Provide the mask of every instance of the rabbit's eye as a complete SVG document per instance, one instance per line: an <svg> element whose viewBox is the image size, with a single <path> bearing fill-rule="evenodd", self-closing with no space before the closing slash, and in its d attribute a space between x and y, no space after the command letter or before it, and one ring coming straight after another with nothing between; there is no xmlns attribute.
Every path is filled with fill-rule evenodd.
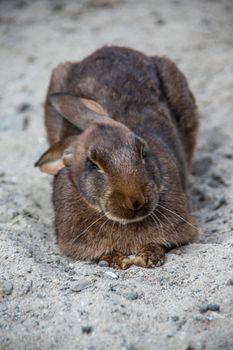
<svg viewBox="0 0 233 350"><path fill-rule="evenodd" d="M87 167L92 170L96 169L97 171L99 169L98 165L91 160L92 159L87 158L86 163Z"/></svg>
<svg viewBox="0 0 233 350"><path fill-rule="evenodd" d="M147 149L144 147L141 149L141 158L144 160L148 158L148 154L149 154Z"/></svg>

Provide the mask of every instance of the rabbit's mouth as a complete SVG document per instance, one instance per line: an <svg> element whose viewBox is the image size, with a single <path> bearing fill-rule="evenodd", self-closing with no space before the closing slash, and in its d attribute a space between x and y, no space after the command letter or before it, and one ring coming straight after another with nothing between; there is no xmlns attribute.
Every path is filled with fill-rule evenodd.
<svg viewBox="0 0 233 350"><path fill-rule="evenodd" d="M104 213L106 217L112 221L120 223L124 225L125 225L138 222L144 220L150 216L153 212L155 210L152 210L152 211L145 215L133 218L132 219L120 218L112 215L111 213L107 212Z"/></svg>

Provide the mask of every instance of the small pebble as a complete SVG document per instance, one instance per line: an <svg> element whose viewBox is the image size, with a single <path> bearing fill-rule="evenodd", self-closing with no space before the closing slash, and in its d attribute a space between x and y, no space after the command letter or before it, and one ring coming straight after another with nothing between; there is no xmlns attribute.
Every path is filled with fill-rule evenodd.
<svg viewBox="0 0 233 350"><path fill-rule="evenodd" d="M17 0L15 7L19 10L23 9L27 6L27 2L23 0L19 0L18 2Z"/></svg>
<svg viewBox="0 0 233 350"><path fill-rule="evenodd" d="M31 108L31 105L27 103L23 103L19 105L17 109L18 112L22 113L26 111Z"/></svg>
<svg viewBox="0 0 233 350"><path fill-rule="evenodd" d="M69 270L68 272L68 276L72 276L76 274L74 270Z"/></svg>
<svg viewBox="0 0 233 350"><path fill-rule="evenodd" d="M4 312L8 310L8 308L4 303L0 303L0 312Z"/></svg>
<svg viewBox="0 0 233 350"><path fill-rule="evenodd" d="M24 294L26 295L27 294L31 291L32 287L32 283L33 285L32 281L29 281L26 285L24 290L23 293Z"/></svg>
<svg viewBox="0 0 233 350"><path fill-rule="evenodd" d="M203 317L202 319L202 316L198 315L195 315L194 318L194 320L200 322L198 321L202 321Z"/></svg>
<svg viewBox="0 0 233 350"><path fill-rule="evenodd" d="M209 321L212 321L213 320L213 316L209 315L205 318Z"/></svg>
<svg viewBox="0 0 233 350"><path fill-rule="evenodd" d="M116 292L116 288L114 287L117 287L117 284L112 285L114 284L110 284L109 287L109 291Z"/></svg>
<svg viewBox="0 0 233 350"><path fill-rule="evenodd" d="M227 204L227 202L225 198L223 197L221 198L220 198L213 208L214 210L218 210L219 209L223 206Z"/></svg>
<svg viewBox="0 0 233 350"><path fill-rule="evenodd" d="M32 266L29 266L26 271L29 273L33 272L32 271Z"/></svg>
<svg viewBox="0 0 233 350"><path fill-rule="evenodd" d="M175 336L174 335L173 333L168 333L167 336L167 338L171 338Z"/></svg>
<svg viewBox="0 0 233 350"><path fill-rule="evenodd" d="M138 299L139 296L137 292L132 291L130 292L126 295L126 298L129 300L134 300Z"/></svg>
<svg viewBox="0 0 233 350"><path fill-rule="evenodd" d="M233 286L233 279L229 279L226 284L226 285L231 286Z"/></svg>
<svg viewBox="0 0 233 350"><path fill-rule="evenodd" d="M105 271L105 274L109 277L114 279L118 279L119 277L119 275L113 272L108 270L109 271Z"/></svg>
<svg viewBox="0 0 233 350"><path fill-rule="evenodd" d="M205 304L200 307L200 312L203 313L207 312L208 311L212 311L216 312L220 311L220 306L218 304L214 304L210 303L211 304Z"/></svg>
<svg viewBox="0 0 233 350"><path fill-rule="evenodd" d="M226 185L225 180L223 174L217 173L213 173L212 175L212 179L219 184L224 185Z"/></svg>
<svg viewBox="0 0 233 350"><path fill-rule="evenodd" d="M89 334L93 331L93 328L90 326L82 326L82 333Z"/></svg>
<svg viewBox="0 0 233 350"><path fill-rule="evenodd" d="M72 288L70 288L72 292L81 292L81 291L90 287L93 285L93 281L89 279L82 279L84 280L80 280L79 283L78 283L74 285L70 287Z"/></svg>
<svg viewBox="0 0 233 350"><path fill-rule="evenodd" d="M28 129L30 121L29 117L25 116L23 119L22 126L22 130L24 131Z"/></svg>
<svg viewBox="0 0 233 350"><path fill-rule="evenodd" d="M163 20L165 19L160 18L162 19L159 19L157 20L157 24L161 26L165 25L167 23Z"/></svg>
<svg viewBox="0 0 233 350"><path fill-rule="evenodd" d="M178 248L175 252L176 255L181 255L182 253L183 252L179 249Z"/></svg>
<svg viewBox="0 0 233 350"><path fill-rule="evenodd" d="M13 290L13 284L9 281L3 281L0 286L0 294L4 295L2 296L7 295L11 295Z"/></svg>
<svg viewBox="0 0 233 350"><path fill-rule="evenodd" d="M228 159L232 159L233 158L233 154L232 153L229 153L225 154L225 157Z"/></svg>
<svg viewBox="0 0 233 350"><path fill-rule="evenodd" d="M31 63L35 62L37 58L34 56L29 56L28 58L27 56L27 60L30 64Z"/></svg>
<svg viewBox="0 0 233 350"><path fill-rule="evenodd" d="M98 265L101 267L109 267L109 265L107 261L102 260L100 261L99 261Z"/></svg>
<svg viewBox="0 0 233 350"><path fill-rule="evenodd" d="M54 12L59 12L63 10L64 9L64 5L60 3L56 4L52 7L52 9Z"/></svg>
<svg viewBox="0 0 233 350"><path fill-rule="evenodd" d="M171 315L171 320L175 322L176 322L180 319L179 318L177 315L173 315L172 317Z"/></svg>
<svg viewBox="0 0 233 350"><path fill-rule="evenodd" d="M31 249L29 249L26 254L28 258L29 257L33 257L33 250Z"/></svg>

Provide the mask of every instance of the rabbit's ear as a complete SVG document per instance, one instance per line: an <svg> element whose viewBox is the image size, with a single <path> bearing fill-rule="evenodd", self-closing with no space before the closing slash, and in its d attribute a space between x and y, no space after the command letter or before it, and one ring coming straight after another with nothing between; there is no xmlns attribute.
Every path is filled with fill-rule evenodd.
<svg viewBox="0 0 233 350"><path fill-rule="evenodd" d="M35 166L40 168L41 171L52 175L56 175L60 170L66 166L70 166L72 164L73 156L73 148L71 145L67 144L67 140L66 138L65 142L58 142L56 143L52 146L44 153L42 155L39 159L35 164Z"/></svg>
<svg viewBox="0 0 233 350"><path fill-rule="evenodd" d="M81 98L71 95L67 93L56 93L48 96L48 104L52 106L61 116L77 127L82 130L86 129L89 125L95 122L105 122L109 120L106 112L101 105L94 101L89 99Z"/></svg>

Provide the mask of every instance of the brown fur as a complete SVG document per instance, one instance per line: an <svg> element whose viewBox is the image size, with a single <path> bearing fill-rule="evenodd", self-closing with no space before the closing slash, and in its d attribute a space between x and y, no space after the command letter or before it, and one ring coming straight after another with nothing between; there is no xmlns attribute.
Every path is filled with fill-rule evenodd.
<svg viewBox="0 0 233 350"><path fill-rule="evenodd" d="M45 120L49 143L52 147L40 159L37 163L40 167L50 168L51 173L56 173L53 186L53 200L55 212L55 223L59 246L62 252L76 259L94 258L107 260L112 267L127 268L132 264L127 257L131 254L136 254L134 262L137 266L151 267L163 264L166 249L192 242L197 237L197 229L189 209L186 189L196 138L198 119L194 97L190 91L185 78L173 62L163 57L150 57L126 48L106 47L97 51L79 63L67 63L59 65L53 72L45 105ZM59 160L59 169L54 168L55 160ZM68 151L69 162L66 161Z"/></svg>

